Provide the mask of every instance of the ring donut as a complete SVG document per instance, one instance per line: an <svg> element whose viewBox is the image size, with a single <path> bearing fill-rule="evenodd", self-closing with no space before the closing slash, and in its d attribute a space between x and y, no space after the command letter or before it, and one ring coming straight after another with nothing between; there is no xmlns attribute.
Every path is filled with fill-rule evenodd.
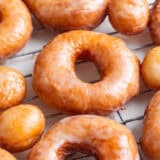
<svg viewBox="0 0 160 160"><path fill-rule="evenodd" d="M159 10L160 6L160 0L156 0L153 8L150 20L149 26L152 39L155 44L160 44L160 28L159 30L160 26L160 8Z"/></svg>
<svg viewBox="0 0 160 160"><path fill-rule="evenodd" d="M105 34L88 31L73 31L66 33L64 33L58 36L43 49L39 55L36 61L33 76L33 87L39 97L45 102L49 105L57 109L67 113L85 113L108 114L116 110L120 109L123 104L133 96L139 92L139 62L136 56L128 49L123 41L117 38L112 37ZM79 56L81 56L94 62L98 67L100 71L101 75L101 79L99 82L92 84L86 83L77 78L74 67L75 63Z"/></svg>
<svg viewBox="0 0 160 160"><path fill-rule="evenodd" d="M105 17L107 13L107 9L109 0L81 0L51 0L35 0L24 0L30 9L40 21L43 24L48 27L55 30L62 31L72 30L79 29L92 29L99 25Z"/></svg>
<svg viewBox="0 0 160 160"><path fill-rule="evenodd" d="M123 33L123 34L132 35L137 34L143 31L147 26L149 19L149 6L147 0L110 0L109 7L109 18L112 25L117 31Z"/></svg>
<svg viewBox="0 0 160 160"><path fill-rule="evenodd" d="M70 151L79 151L92 153L97 159L104 160L139 160L139 154L138 154L136 142L131 132L127 128L116 122L110 119L98 116L90 115L82 115L80 116L75 116L68 118L62 120L53 126L37 144L32 148L27 160L45 160L43 159L52 160L64 160Z"/></svg>
<svg viewBox="0 0 160 160"><path fill-rule="evenodd" d="M32 22L30 14L27 8L21 0L0 0L0 19L1 23L0 28L0 59L1 61L8 57L12 56L24 46L28 39L29 39L32 32Z"/></svg>
<svg viewBox="0 0 160 160"><path fill-rule="evenodd" d="M160 158L160 123L160 117L159 119L160 113L160 91L158 91L153 97L149 104L149 105L146 111L144 125L141 140L141 146L145 154L149 159L154 160L159 160Z"/></svg>
<svg viewBox="0 0 160 160"><path fill-rule="evenodd" d="M0 148L0 157L4 159L2 160L16 160L16 158L8 152L7 151Z"/></svg>
<svg viewBox="0 0 160 160"><path fill-rule="evenodd" d="M43 114L41 110L36 106L27 104L22 104L24 105L19 105L9 109L5 111L0 114L0 146L12 152L18 152L26 150L32 147L40 138L45 126L45 119Z"/></svg>
<svg viewBox="0 0 160 160"><path fill-rule="evenodd" d="M5 109L16 105L20 103L24 98L26 94L26 82L24 76L20 73L14 69L12 68L1 66L0 67L0 109Z"/></svg>

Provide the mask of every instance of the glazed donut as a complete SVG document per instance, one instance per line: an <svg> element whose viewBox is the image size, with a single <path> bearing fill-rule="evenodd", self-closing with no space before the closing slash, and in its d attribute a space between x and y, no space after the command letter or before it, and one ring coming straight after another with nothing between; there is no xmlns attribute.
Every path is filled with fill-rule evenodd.
<svg viewBox="0 0 160 160"><path fill-rule="evenodd" d="M147 26L149 18L149 8L147 0L110 0L109 7L109 18L112 25L117 31L123 33L123 34L132 35L142 32Z"/></svg>
<svg viewBox="0 0 160 160"><path fill-rule="evenodd" d="M25 104L27 105L22 105L16 106L5 111L0 115L0 146L12 152L16 152L23 151L32 147L39 139L44 129L45 123L45 119L43 114L38 107L31 105Z"/></svg>
<svg viewBox="0 0 160 160"><path fill-rule="evenodd" d="M143 131L141 139L141 145L144 152L147 157L152 160L159 160L160 158L160 123L160 117L159 119L160 113L160 91L158 91L153 97L149 104L149 105L146 111L144 125Z"/></svg>
<svg viewBox="0 0 160 160"><path fill-rule="evenodd" d="M62 31L72 30L79 29L92 29L99 25L105 17L107 13L108 12L106 12L109 0L81 0L44 0L24 0L24 1L28 6L30 9L40 21L43 24L51 29Z"/></svg>
<svg viewBox="0 0 160 160"><path fill-rule="evenodd" d="M32 30L32 22L30 14L28 10L24 4L21 0L0 0L0 19L1 23L0 28L0 60L3 60L8 57L13 55L23 47L29 38L31 34Z"/></svg>
<svg viewBox="0 0 160 160"><path fill-rule="evenodd" d="M137 150L137 146L134 138L131 132L127 128L120 124L110 119L99 116L89 115L82 115L80 116L75 116L63 119L52 127L36 145L32 148L27 160L45 160L43 159L52 160L63 160L67 156L70 151L75 151L90 152L95 155L97 159L104 160L139 160L139 155Z"/></svg>
<svg viewBox="0 0 160 160"><path fill-rule="evenodd" d="M45 102L49 105L63 112L69 113L80 114L86 113L107 114L119 109L126 101L139 92L139 62L136 56L128 49L123 41L117 38L112 37L105 34L88 31L72 31L67 33L64 33L58 36L43 49L39 55L36 61L33 76L33 87L39 97ZM81 56L94 62L98 67L101 73L101 79L99 82L92 84L86 83L77 78L74 67L75 63L79 56Z"/></svg>
<svg viewBox="0 0 160 160"><path fill-rule="evenodd" d="M144 59L142 65L141 70L143 78L144 81L146 85L150 88L156 89L160 89L160 75L159 77L160 71L160 47L156 47L152 49L151 49L147 54Z"/></svg>
<svg viewBox="0 0 160 160"><path fill-rule="evenodd" d="M1 66L0 67L0 109L5 109L11 107L20 103L24 98L26 94L26 82L24 76L20 73L14 69L12 68Z"/></svg>
<svg viewBox="0 0 160 160"><path fill-rule="evenodd" d="M160 28L159 30L160 26L160 8L159 10L160 6L160 0L156 0L155 3L154 8L153 8L150 20L149 26L152 39L155 44L160 44Z"/></svg>
<svg viewBox="0 0 160 160"><path fill-rule="evenodd" d="M16 158L8 152L7 151L0 148L0 158L3 158L3 160L16 160Z"/></svg>

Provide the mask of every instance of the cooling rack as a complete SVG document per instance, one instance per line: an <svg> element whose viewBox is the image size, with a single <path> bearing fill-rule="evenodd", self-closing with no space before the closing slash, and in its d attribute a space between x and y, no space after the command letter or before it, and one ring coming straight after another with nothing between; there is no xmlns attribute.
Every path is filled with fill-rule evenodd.
<svg viewBox="0 0 160 160"><path fill-rule="evenodd" d="M15 68L24 74L27 82L27 90L28 88L26 99L25 97L24 103L29 103L38 105L43 111L45 115L47 123L46 130L56 122L63 118L67 116L62 113L58 112L46 106L35 94L32 88L31 81L32 77L32 73L35 60L38 54L45 44L58 34L57 33L51 32L46 29L39 24L35 19L33 19L34 25L34 31L30 40L27 44L16 56L12 57L5 61L3 65L8 66ZM145 87L142 81L141 84L141 90L140 94L132 99L125 105L123 110L118 111L108 116L131 129L135 136L139 147L139 152L142 160L146 160L142 153L139 143L140 138L143 125L144 112L147 105L149 101L153 95L155 91L149 89ZM118 33L113 29L108 21L107 17L104 22L97 28L96 27L95 31L100 32L107 33L107 34L121 38L125 41L130 49L139 57L140 61L142 61L145 55L153 46L149 33L147 29L142 33L138 35L134 36L125 36ZM76 65L76 71L78 76L83 80L87 82L93 83L99 80L99 75L97 70L93 63L84 61L78 61ZM69 160L93 160L94 158L89 155L85 155L79 153L70 155ZM27 155L28 151L26 151L21 153L15 154L18 160L25 160ZM150 6L151 8L155 0L148 0Z"/></svg>

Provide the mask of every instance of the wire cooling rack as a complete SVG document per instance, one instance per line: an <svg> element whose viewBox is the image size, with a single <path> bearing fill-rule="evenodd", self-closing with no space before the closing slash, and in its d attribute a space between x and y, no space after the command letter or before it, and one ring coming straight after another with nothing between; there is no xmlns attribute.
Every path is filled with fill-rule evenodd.
<svg viewBox="0 0 160 160"><path fill-rule="evenodd" d="M46 130L56 122L63 118L67 116L62 113L58 112L46 106L35 94L32 88L31 81L32 77L32 73L35 60L38 54L45 44L55 36L57 35L57 33L51 32L44 28L34 19L34 31L30 40L26 46L15 56L6 60L3 65L8 66L15 68L24 74L25 78L26 78L28 90L26 98L25 97L24 103L29 103L38 105L43 111L45 115L47 123ZM144 112L147 105L154 93L154 91L146 88L142 81L141 83L141 90L140 94L132 99L125 105L123 110L118 111L110 115L111 118L123 124L132 130L136 138L139 149L141 160L146 160L142 153L139 143L140 138L143 125ZM154 47L150 38L149 32L147 29L142 33L138 35L134 36L125 36L118 33L113 29L108 21L108 17L99 27L94 30L100 32L107 33L107 34L121 38L126 42L128 46L139 58L142 61L146 53L153 47ZM96 68L91 62L87 62L82 60L83 61L78 61L76 65L76 69L77 73L81 79L91 83L98 82L99 76L98 72ZM84 155L79 153L70 155L69 160L89 160L94 159L88 155ZM15 154L18 160L25 160L28 153L27 151L21 153ZM151 8L155 0L148 0L150 6Z"/></svg>

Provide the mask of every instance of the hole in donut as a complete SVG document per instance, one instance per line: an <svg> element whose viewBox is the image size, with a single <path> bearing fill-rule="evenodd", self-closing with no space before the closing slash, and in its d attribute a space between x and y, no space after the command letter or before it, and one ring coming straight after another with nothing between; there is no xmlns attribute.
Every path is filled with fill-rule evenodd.
<svg viewBox="0 0 160 160"><path fill-rule="evenodd" d="M97 154L95 149L91 148L89 145L85 144L73 144L67 143L65 144L59 149L57 153L58 157L58 160L77 160L83 158L87 158L87 157L91 159L89 160L97 160L98 156L98 154Z"/></svg>
<svg viewBox="0 0 160 160"><path fill-rule="evenodd" d="M89 83L95 83L99 81L101 77L99 70L99 69L96 64L95 64L93 60L89 59L87 55L89 55L89 52L87 51L83 52L77 59L75 65L75 71L78 78L84 82Z"/></svg>

